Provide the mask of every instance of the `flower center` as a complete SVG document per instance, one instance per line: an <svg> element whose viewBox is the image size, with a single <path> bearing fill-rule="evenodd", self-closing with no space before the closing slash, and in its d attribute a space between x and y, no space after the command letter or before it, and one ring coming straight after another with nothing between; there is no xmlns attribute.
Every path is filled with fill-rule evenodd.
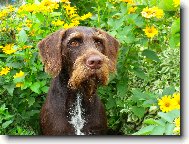
<svg viewBox="0 0 189 144"><path fill-rule="evenodd" d="M169 107L170 105L170 103L165 103L165 107Z"/></svg>
<svg viewBox="0 0 189 144"><path fill-rule="evenodd" d="M149 28L148 33L152 33L152 29L150 29Z"/></svg>

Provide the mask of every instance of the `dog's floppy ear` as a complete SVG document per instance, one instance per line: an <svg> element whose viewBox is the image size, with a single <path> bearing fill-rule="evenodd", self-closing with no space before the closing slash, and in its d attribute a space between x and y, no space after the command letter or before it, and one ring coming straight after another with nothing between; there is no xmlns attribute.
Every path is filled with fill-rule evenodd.
<svg viewBox="0 0 189 144"><path fill-rule="evenodd" d="M110 60L110 66L111 64L110 68L111 68L110 70L114 72L116 68L116 64L118 52L119 45L120 45L118 41L116 39L106 32L100 29L96 29L99 33L100 34L104 35L102 36L105 37L105 54Z"/></svg>
<svg viewBox="0 0 189 144"><path fill-rule="evenodd" d="M62 40L65 34L65 30L59 30L49 35L45 38L43 39L38 43L39 53L42 59L42 61L45 66L45 71L54 77L56 77L58 75L62 68Z"/></svg>

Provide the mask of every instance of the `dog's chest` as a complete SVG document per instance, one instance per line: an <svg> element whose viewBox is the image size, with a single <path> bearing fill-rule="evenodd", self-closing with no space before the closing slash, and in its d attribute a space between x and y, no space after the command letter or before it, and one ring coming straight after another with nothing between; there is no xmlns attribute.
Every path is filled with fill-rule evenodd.
<svg viewBox="0 0 189 144"><path fill-rule="evenodd" d="M81 104L82 98L81 94L77 94L76 100L75 101L71 107L70 106L69 112L70 118L69 122L73 127L75 130L75 134L78 135L84 135L86 134L82 132L82 128L83 130L85 123L86 125L86 119L84 113L84 109L82 107L82 102Z"/></svg>

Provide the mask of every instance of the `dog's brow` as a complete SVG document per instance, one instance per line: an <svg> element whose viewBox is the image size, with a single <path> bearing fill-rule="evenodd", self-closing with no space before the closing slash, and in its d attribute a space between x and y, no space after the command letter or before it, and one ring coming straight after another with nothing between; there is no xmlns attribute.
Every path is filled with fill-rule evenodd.
<svg viewBox="0 0 189 144"><path fill-rule="evenodd" d="M96 32L95 34L94 32L93 38L100 39L105 39L105 36L102 34L98 32Z"/></svg>
<svg viewBox="0 0 189 144"><path fill-rule="evenodd" d="M78 32L74 32L70 34L68 38L68 41L72 39L73 38L77 37L81 37L82 35L83 34Z"/></svg>
<svg viewBox="0 0 189 144"><path fill-rule="evenodd" d="M100 40L105 41L105 37L102 35L95 35L91 38Z"/></svg>

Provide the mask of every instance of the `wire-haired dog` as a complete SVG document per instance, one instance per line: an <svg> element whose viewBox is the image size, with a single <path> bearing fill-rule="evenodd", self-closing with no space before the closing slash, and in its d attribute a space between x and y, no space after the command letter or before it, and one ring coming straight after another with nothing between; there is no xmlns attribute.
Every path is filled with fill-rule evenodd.
<svg viewBox="0 0 189 144"><path fill-rule="evenodd" d="M45 66L45 71L52 75L54 77L51 84L47 97L40 114L40 122L42 134L47 135L82 135L80 134L89 135L94 134L98 135L107 133L107 121L104 107L96 93L97 86L100 84L104 85L107 84L109 73L115 71L116 67L117 52L118 50L119 44L116 39L100 29L78 26L80 27L75 27L65 30L60 30L51 34L41 41L38 44L40 55Z"/></svg>

